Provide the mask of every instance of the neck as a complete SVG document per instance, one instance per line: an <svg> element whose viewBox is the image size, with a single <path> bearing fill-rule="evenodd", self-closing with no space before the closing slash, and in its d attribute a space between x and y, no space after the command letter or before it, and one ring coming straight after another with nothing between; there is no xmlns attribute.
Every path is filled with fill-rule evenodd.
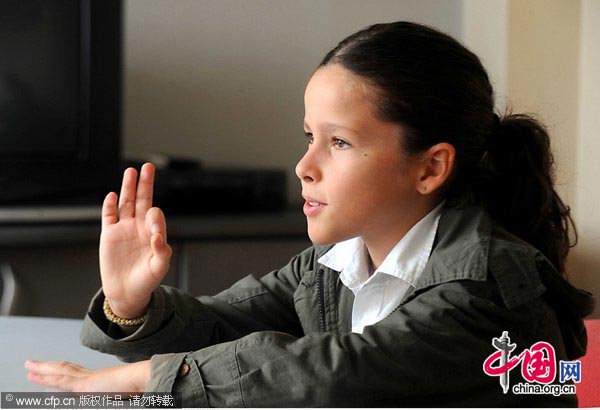
<svg viewBox="0 0 600 410"><path fill-rule="evenodd" d="M408 232L412 227L436 207L438 204L428 204L430 205L420 207L416 206L412 208L412 213L406 214L395 223L387 226L379 232L368 235L363 235L361 238L365 244L369 255L372 266L372 273L379 268L387 256L396 245Z"/></svg>
<svg viewBox="0 0 600 410"><path fill-rule="evenodd" d="M387 256L398 242L403 238L410 228L405 230L399 235L397 240L395 239L388 241L376 241L370 240L363 238L363 240L367 249L372 267L371 272L375 272L381 265Z"/></svg>

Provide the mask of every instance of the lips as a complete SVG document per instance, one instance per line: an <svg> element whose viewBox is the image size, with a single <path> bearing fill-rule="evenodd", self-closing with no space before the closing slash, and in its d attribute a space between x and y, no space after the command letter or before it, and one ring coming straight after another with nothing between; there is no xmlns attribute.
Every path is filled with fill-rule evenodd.
<svg viewBox="0 0 600 410"><path fill-rule="evenodd" d="M306 202L303 207L303 211L306 216L315 216L323 210L327 204L321 201L314 198L308 196L304 196Z"/></svg>
<svg viewBox="0 0 600 410"><path fill-rule="evenodd" d="M307 195L303 195L303 197L307 203L308 203L314 206L321 205L328 205L323 201L318 199Z"/></svg>

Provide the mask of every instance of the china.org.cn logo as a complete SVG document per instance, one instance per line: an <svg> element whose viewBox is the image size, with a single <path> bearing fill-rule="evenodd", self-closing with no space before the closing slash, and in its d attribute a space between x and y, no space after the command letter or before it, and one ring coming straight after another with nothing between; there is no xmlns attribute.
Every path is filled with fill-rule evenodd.
<svg viewBox="0 0 600 410"><path fill-rule="evenodd" d="M555 380L557 371L555 350L551 344L541 341L534 344L529 348L524 349L520 354L511 356L517 345L511 342L507 331L504 331L501 336L492 340L492 346L497 350L486 358L483 364L483 371L489 376L499 377L499 382L505 395L510 388L510 371L520 364L522 377L529 383L519 383L512 386L512 393L517 394L552 394L556 396L563 394L575 394L575 386L571 384L562 384L570 380L578 384L581 380L581 364L580 360L572 361L559 360L559 378L560 384L552 384Z"/></svg>

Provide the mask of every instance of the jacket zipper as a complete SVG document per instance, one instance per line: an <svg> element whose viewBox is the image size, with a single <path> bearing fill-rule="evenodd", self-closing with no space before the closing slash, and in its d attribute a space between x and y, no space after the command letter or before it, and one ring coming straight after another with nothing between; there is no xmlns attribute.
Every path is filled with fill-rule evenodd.
<svg viewBox="0 0 600 410"><path fill-rule="evenodd" d="M323 271L319 270L317 273L317 292L318 300L319 322L319 328L320 332L326 332L325 319L324 300L323 277Z"/></svg>

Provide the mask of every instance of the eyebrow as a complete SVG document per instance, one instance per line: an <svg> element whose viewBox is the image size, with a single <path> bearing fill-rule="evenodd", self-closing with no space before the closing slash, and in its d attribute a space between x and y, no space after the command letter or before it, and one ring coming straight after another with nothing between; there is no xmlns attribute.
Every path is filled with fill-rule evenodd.
<svg viewBox="0 0 600 410"><path fill-rule="evenodd" d="M322 124L324 129L328 131L337 130L337 129L341 129L357 134L359 133L357 131L334 123L332 123L327 122ZM305 121L303 124L305 128L311 129Z"/></svg>

